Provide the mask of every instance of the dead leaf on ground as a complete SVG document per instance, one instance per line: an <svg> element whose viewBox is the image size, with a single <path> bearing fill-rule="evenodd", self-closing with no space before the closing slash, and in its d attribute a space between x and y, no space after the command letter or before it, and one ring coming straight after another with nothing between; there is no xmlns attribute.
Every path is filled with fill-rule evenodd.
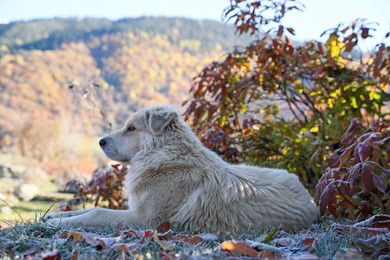
<svg viewBox="0 0 390 260"><path fill-rule="evenodd" d="M120 231L116 233L115 232L115 236L130 237L134 237L134 238L138 236L138 232L136 230L132 229L127 229L129 230Z"/></svg>
<svg viewBox="0 0 390 260"><path fill-rule="evenodd" d="M99 249L105 249L116 242L120 240L120 238L118 237L104 237L93 233L74 231L69 231L68 234L68 239L70 239L74 241L84 241L88 244Z"/></svg>
<svg viewBox="0 0 390 260"><path fill-rule="evenodd" d="M157 227L157 232L163 234L161 233L165 233L168 232L171 228L171 226L169 222L165 222L161 224Z"/></svg>
<svg viewBox="0 0 390 260"><path fill-rule="evenodd" d="M363 227L359 227L346 225L335 223L334 222L331 226L333 230L337 230L342 231L348 234L352 235L352 234L356 235L365 236L374 236L380 234L384 234L389 233L389 229L385 228L377 228Z"/></svg>
<svg viewBox="0 0 390 260"><path fill-rule="evenodd" d="M43 260L61 260L61 255L59 251L57 250L52 250L54 251L44 254L41 256Z"/></svg>
<svg viewBox="0 0 390 260"><path fill-rule="evenodd" d="M371 237L367 239L362 239L356 238L355 241L356 244L360 249L363 253L385 252L390 252L390 241L383 235L376 235L378 236Z"/></svg>
<svg viewBox="0 0 390 260"><path fill-rule="evenodd" d="M172 250L175 246L175 244L169 241L161 240L160 239L158 234L156 230L153 236L155 242L158 243L163 250L166 251Z"/></svg>
<svg viewBox="0 0 390 260"><path fill-rule="evenodd" d="M173 241L181 241L190 244L197 244L204 241L204 239L198 235L195 235L191 237L189 235L181 234L177 234L170 239Z"/></svg>
<svg viewBox="0 0 390 260"><path fill-rule="evenodd" d="M343 248L342 250L336 253L333 259L333 260L337 260L354 259L361 259L363 258L362 254L358 252L358 250L351 248Z"/></svg>
<svg viewBox="0 0 390 260"><path fill-rule="evenodd" d="M244 242L230 241L226 241L222 243L221 242L220 248L221 250L233 252L238 253L242 255L254 257L258 257L260 253L248 245Z"/></svg>
<svg viewBox="0 0 390 260"><path fill-rule="evenodd" d="M115 246L117 249L122 251L128 254L129 255L133 256L137 254L138 254L138 245L135 243L118 243L120 244L116 244Z"/></svg>
<svg viewBox="0 0 390 260"><path fill-rule="evenodd" d="M378 214L380 215L375 215L363 221L359 222L354 225L354 227L365 227L387 229L389 233L390 231L390 215L382 214Z"/></svg>
<svg viewBox="0 0 390 260"><path fill-rule="evenodd" d="M145 230L140 240L140 244L144 244L148 242L153 238L154 234L155 233L151 230Z"/></svg>
<svg viewBox="0 0 390 260"><path fill-rule="evenodd" d="M306 238L302 241L302 245L306 246L305 247L305 250L309 252L313 251L316 247L316 242L315 238L311 237L307 238Z"/></svg>

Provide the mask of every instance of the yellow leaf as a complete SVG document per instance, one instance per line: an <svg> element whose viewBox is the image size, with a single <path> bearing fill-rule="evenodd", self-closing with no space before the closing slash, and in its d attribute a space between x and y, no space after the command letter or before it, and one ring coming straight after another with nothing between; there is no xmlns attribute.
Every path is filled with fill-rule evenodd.
<svg viewBox="0 0 390 260"><path fill-rule="evenodd" d="M319 129L317 126L313 126L315 127L312 127L309 131L312 133L318 133Z"/></svg>

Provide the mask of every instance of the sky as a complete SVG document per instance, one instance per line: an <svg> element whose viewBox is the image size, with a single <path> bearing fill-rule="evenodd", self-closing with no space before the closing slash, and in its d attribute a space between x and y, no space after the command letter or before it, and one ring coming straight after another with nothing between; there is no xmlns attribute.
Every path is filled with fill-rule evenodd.
<svg viewBox="0 0 390 260"><path fill-rule="evenodd" d="M190 1L186 0L0 0L0 22L5 23L18 20L28 20L40 18L65 17L96 17L107 18L115 20L126 17L155 16L178 17L183 17L195 19L208 19L221 21L221 16L223 9L229 5L229 0L194 0ZM294 39L298 40L319 39L325 40L319 36L324 30L335 27L341 22L347 23L358 18L365 18L369 21L381 23L376 27L378 30L373 36L376 38L366 43L366 47L370 48L382 40L386 32L390 31L390 0L300 0L306 7L305 12L292 12L285 18L285 24L296 29L296 35Z"/></svg>

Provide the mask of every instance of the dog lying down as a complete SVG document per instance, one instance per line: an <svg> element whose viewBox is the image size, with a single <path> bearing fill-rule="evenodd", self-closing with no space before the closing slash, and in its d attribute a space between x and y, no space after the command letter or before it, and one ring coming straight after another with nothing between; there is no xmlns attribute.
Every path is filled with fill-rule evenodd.
<svg viewBox="0 0 390 260"><path fill-rule="evenodd" d="M284 230L293 231L307 228L319 218L319 211L312 201L311 197L295 175L280 169L262 168L244 165L231 165L203 146L187 124L183 120L175 109L168 106L154 106L135 112L123 128L102 138L99 143L104 152L110 159L131 165L126 176L126 186L128 194L129 210L114 210L99 208L49 214L43 219L54 225L83 226L99 227L121 223L140 226L156 226L167 221L176 229L209 232L228 231L236 234L269 229L281 226Z"/></svg>

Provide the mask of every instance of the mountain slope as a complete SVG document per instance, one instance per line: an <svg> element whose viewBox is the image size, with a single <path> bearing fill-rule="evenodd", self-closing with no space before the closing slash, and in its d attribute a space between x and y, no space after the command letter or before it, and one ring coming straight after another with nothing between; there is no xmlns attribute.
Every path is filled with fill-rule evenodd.
<svg viewBox="0 0 390 260"><path fill-rule="evenodd" d="M144 17L114 21L103 19L62 19L38 20L0 25L0 149L16 150L24 154L34 154L27 147L35 147L46 139L64 139L64 135L68 136L87 135L101 135L107 128L107 120L115 126L124 122L132 111L144 106L157 103L170 103L179 107L188 96L192 79L206 64L221 57L224 52L230 50L236 45L246 44L248 39L235 37L233 27L213 21L200 21L177 18L161 18ZM58 132L47 132L45 137L42 133L49 129L57 129L53 126L58 126ZM62 154L63 143L53 145L62 149L52 153ZM41 136L35 142L31 142L37 135ZM37 127L36 120L43 126Z"/></svg>

